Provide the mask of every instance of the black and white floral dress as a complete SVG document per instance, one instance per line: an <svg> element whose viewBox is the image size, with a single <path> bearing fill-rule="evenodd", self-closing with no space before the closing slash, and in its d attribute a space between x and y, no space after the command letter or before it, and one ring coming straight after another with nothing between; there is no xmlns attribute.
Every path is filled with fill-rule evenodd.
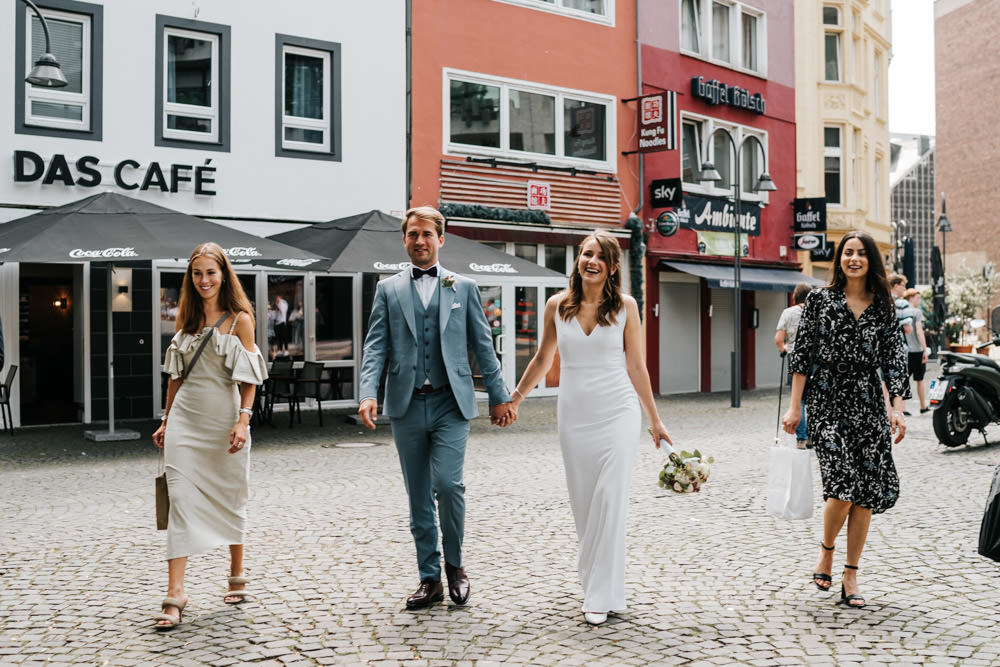
<svg viewBox="0 0 1000 667"><path fill-rule="evenodd" d="M804 399L809 414L808 429L820 465L824 499L833 498L854 503L875 513L884 512L895 504L899 494L899 481L892 457L892 438L881 386L883 378L891 398L909 396L905 339L895 318L885 314L885 305L876 299L856 320L848 306L843 291L835 288L820 288L812 291L807 297L790 361L790 371L808 376L816 369L808 383Z"/></svg>

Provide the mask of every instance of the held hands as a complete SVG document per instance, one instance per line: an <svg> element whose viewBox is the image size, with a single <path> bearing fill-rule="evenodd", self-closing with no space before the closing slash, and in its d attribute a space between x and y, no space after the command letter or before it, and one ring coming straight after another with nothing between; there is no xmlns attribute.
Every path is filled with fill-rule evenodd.
<svg viewBox="0 0 1000 667"><path fill-rule="evenodd" d="M374 430L376 427L375 421L377 418L377 400L369 398L362 401L358 410L359 417L363 425L368 428Z"/></svg>
<svg viewBox="0 0 1000 667"><path fill-rule="evenodd" d="M490 410L490 420L492 424L502 427L508 426L517 420L517 409L512 402L495 404Z"/></svg>
<svg viewBox="0 0 1000 667"><path fill-rule="evenodd" d="M152 438L155 446L162 449L164 445L165 432L166 426L166 421L162 421L158 429L152 434Z"/></svg>
<svg viewBox="0 0 1000 667"><path fill-rule="evenodd" d="M782 418L781 422L784 431L789 434L793 434L801 421L801 408L796 406L790 407Z"/></svg>
<svg viewBox="0 0 1000 667"><path fill-rule="evenodd" d="M228 453L233 454L238 452L243 449L248 439L249 426L240 419L234 426L230 433Z"/></svg>

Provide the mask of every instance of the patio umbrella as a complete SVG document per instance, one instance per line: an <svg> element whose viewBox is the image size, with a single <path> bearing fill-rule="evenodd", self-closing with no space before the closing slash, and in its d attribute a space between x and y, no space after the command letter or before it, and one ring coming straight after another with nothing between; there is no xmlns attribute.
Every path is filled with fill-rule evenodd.
<svg viewBox="0 0 1000 667"><path fill-rule="evenodd" d="M196 245L209 241L216 242L226 250L232 261L242 264L262 260L283 261L292 266L306 266L326 259L308 251L236 230L167 208L114 193L102 193L0 225L0 263L7 261L47 263L94 261L107 263L187 258ZM114 431L114 402L112 301L112 270L108 270L107 300L109 428L107 432L87 431L87 437L96 440L121 440L139 438L135 431Z"/></svg>
<svg viewBox="0 0 1000 667"><path fill-rule="evenodd" d="M320 223L272 236L271 239L323 255L331 259L310 265L308 270L356 273L394 273L407 267L409 263L402 241L401 219L373 209L373 211ZM446 232L446 241L439 254L442 266L468 276L504 276L566 278L563 274L472 240ZM266 262L262 264L290 268L287 262Z"/></svg>

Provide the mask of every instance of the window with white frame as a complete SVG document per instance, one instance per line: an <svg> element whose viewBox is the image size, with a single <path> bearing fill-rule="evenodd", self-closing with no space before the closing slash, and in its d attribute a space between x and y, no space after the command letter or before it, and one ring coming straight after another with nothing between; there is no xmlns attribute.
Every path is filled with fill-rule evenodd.
<svg viewBox="0 0 1000 667"><path fill-rule="evenodd" d="M681 51L740 70L764 75L766 69L764 45L766 41L765 30L766 16L762 11L745 3L732 0L682 0L680 5ZM701 26L711 26L703 30Z"/></svg>
<svg viewBox="0 0 1000 667"><path fill-rule="evenodd" d="M839 8L832 6L823 6L823 22L825 29L824 41L825 55L824 80L830 82L841 82L842 60L842 47L841 43L842 31Z"/></svg>
<svg viewBox="0 0 1000 667"><path fill-rule="evenodd" d="M17 133L46 135L95 140L101 140L101 112L102 74L101 70L103 7L71 0L39 0L39 9L45 18L50 38L49 49L59 63L68 84L60 89L27 84L21 77L15 77L15 125ZM34 12L19 2L16 12L17 22L15 32L15 71L28 72L46 49L45 33L41 22Z"/></svg>
<svg viewBox="0 0 1000 667"><path fill-rule="evenodd" d="M681 125L682 177L686 191L702 192L719 196L731 195L736 172L734 145L740 152L740 185L741 195L744 199L766 201L768 195L757 191L756 186L762 173L766 170L767 136L755 129L702 117L683 117ZM700 180L703 150L721 178L718 182L705 182Z"/></svg>
<svg viewBox="0 0 1000 667"><path fill-rule="evenodd" d="M874 203L874 222L880 222L882 218L881 201L881 158L876 158L874 165L873 193Z"/></svg>
<svg viewBox="0 0 1000 667"><path fill-rule="evenodd" d="M852 141L850 157L851 165L851 190L850 194L852 206L858 207L859 197L858 190L860 186L859 173L859 152L861 144L861 129L855 128L851 131Z"/></svg>
<svg viewBox="0 0 1000 667"><path fill-rule="evenodd" d="M216 141L218 137L218 124L219 106L218 94L219 36L167 27L164 37L164 137L200 141Z"/></svg>
<svg viewBox="0 0 1000 667"><path fill-rule="evenodd" d="M447 81L445 106L447 110L446 152L482 153L526 159L547 158L554 162L567 162L607 168L613 168L611 158L614 154L614 137L609 128L613 127L614 98L605 96L457 72L446 72Z"/></svg>
<svg viewBox="0 0 1000 667"><path fill-rule="evenodd" d="M684 119L682 123L681 145L682 151L682 183L701 186L700 174L702 162L701 158L702 138L702 122L692 119Z"/></svg>
<svg viewBox="0 0 1000 667"><path fill-rule="evenodd" d="M843 151L841 137L841 128L837 126L829 126L824 128L824 173L825 195L828 204L841 205L843 201L842 194L842 175Z"/></svg>
<svg viewBox="0 0 1000 667"><path fill-rule="evenodd" d="M498 0L502 2L558 13L609 23L613 22L614 0Z"/></svg>
<svg viewBox="0 0 1000 667"><path fill-rule="evenodd" d="M229 51L230 28L226 26L157 15L157 42L156 145L183 147L195 143L211 150L228 150L229 134Z"/></svg>
<svg viewBox="0 0 1000 667"><path fill-rule="evenodd" d="M682 0L681 7L681 47L683 51L698 53L701 52L700 8L698 6L698 0Z"/></svg>
<svg viewBox="0 0 1000 667"><path fill-rule="evenodd" d="M340 160L340 115L339 111L340 87L340 44L284 35L276 35L276 156Z"/></svg>

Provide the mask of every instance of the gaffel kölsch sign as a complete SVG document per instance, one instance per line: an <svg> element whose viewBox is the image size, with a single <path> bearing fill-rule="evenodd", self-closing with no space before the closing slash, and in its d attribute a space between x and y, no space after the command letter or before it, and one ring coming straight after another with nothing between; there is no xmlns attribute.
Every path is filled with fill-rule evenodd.
<svg viewBox="0 0 1000 667"><path fill-rule="evenodd" d="M712 105L727 105L734 108L745 110L764 115L766 107L765 98L759 93L753 93L736 85L728 85L715 79L707 81L701 76L692 77L691 83L692 95Z"/></svg>
<svg viewBox="0 0 1000 667"><path fill-rule="evenodd" d="M87 155L74 160L62 154L55 154L46 159L34 152L25 150L15 150L14 155L14 181L20 183L38 183L42 185L60 185L70 187L95 187L107 182L112 183L122 190L158 191L175 194L181 190L190 191L197 195L214 196L216 167L210 166L211 158L207 159L203 165L179 164L161 164L155 160L143 165L135 159L124 159L114 163L103 163L98 157Z"/></svg>

